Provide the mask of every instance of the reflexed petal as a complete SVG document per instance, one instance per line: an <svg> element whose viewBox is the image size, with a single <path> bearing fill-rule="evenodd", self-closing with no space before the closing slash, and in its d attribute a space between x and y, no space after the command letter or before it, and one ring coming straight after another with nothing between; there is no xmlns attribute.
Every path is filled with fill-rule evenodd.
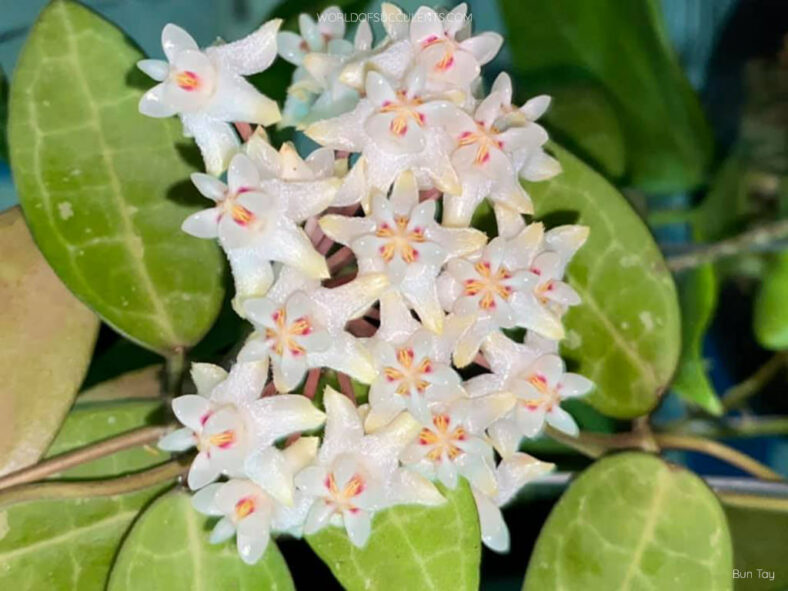
<svg viewBox="0 0 788 591"><path fill-rule="evenodd" d="M270 396L256 401L251 405L249 412L251 419L257 428L260 445L268 445L282 437L297 432L314 429L322 425L325 420L326 415L315 407L309 399L299 395L282 394L274 396Z"/></svg>
<svg viewBox="0 0 788 591"><path fill-rule="evenodd" d="M288 226L278 228L271 234L271 238L265 242L265 253L271 259L295 267L310 277L318 279L330 278L330 272L327 266L325 258L316 251L310 240L302 230L294 225L288 224Z"/></svg>
<svg viewBox="0 0 788 591"><path fill-rule="evenodd" d="M474 487L481 491L483 494L491 496L496 494L498 486L495 472L490 462L486 460L480 455L465 453L457 458L456 463L458 470L469 482Z"/></svg>
<svg viewBox="0 0 788 591"><path fill-rule="evenodd" d="M277 34L277 42L278 52L281 57L287 61L297 66L302 65L306 52L301 46L303 40L300 35L289 31L284 31Z"/></svg>
<svg viewBox="0 0 788 591"><path fill-rule="evenodd" d="M367 19L364 19L358 24L354 39L354 48L359 51L366 51L371 48L373 40L373 36L371 27Z"/></svg>
<svg viewBox="0 0 788 591"><path fill-rule="evenodd" d="M567 306L573 306L581 303L581 298L573 288L566 283L559 281L555 281L550 286L549 290L545 293L545 297L562 305Z"/></svg>
<svg viewBox="0 0 788 591"><path fill-rule="evenodd" d="M273 358L272 363L274 382L279 392L289 392L295 389L301 382L304 378L307 370L307 362L304 354L295 355L286 350L280 359Z"/></svg>
<svg viewBox="0 0 788 591"><path fill-rule="evenodd" d="M419 324L413 317L408 307L399 291L393 290L388 290L380 297L380 327L376 336L382 340L394 343L404 341L414 332L420 328Z"/></svg>
<svg viewBox="0 0 788 591"><path fill-rule="evenodd" d="M460 48L471 53L476 59L480 65L484 65L492 60L498 53L503 43L503 37L497 33L489 32L485 32L465 40L460 43Z"/></svg>
<svg viewBox="0 0 788 591"><path fill-rule="evenodd" d="M403 412L388 424L371 435L365 436L365 442L371 454L375 455L382 464L387 461L395 461L401 452L416 436L421 429L421 425L407 412Z"/></svg>
<svg viewBox="0 0 788 591"><path fill-rule="evenodd" d="M437 287L433 278L423 273L417 280L409 280L406 285L403 285L403 295L418 315L423 325L434 333L439 334L443 331L443 325L444 313L439 301L437 291Z"/></svg>
<svg viewBox="0 0 788 591"><path fill-rule="evenodd" d="M202 428L204 419L210 412L211 408L211 404L207 398L199 395L185 395L173 399L172 404L173 411L177 419L185 426L189 428L193 431L199 432Z"/></svg>
<svg viewBox="0 0 788 591"><path fill-rule="evenodd" d="M181 452L196 446L196 441L194 433L190 428L186 427L174 431L161 438L157 443L157 447L165 451L176 452Z"/></svg>
<svg viewBox="0 0 788 591"><path fill-rule="evenodd" d="M223 513L217 506L215 502L215 498L217 491L224 485L221 483L215 483L206 486L195 493L191 498L192 505L197 511L205 515L214 516L222 515Z"/></svg>
<svg viewBox="0 0 788 591"><path fill-rule="evenodd" d="M458 481L458 473L456 465L444 455L438 462L436 469L438 478L443 485L452 490L456 488Z"/></svg>
<svg viewBox="0 0 788 591"><path fill-rule="evenodd" d="M192 363L190 373L191 378L197 388L198 393L202 395L208 396L215 387L227 378L228 373L222 368L216 365L208 363Z"/></svg>
<svg viewBox="0 0 788 591"><path fill-rule="evenodd" d="M527 437L532 438L540 434L544 426L546 412L543 406L534 408L519 406L515 410L516 422L521 433Z"/></svg>
<svg viewBox="0 0 788 591"><path fill-rule="evenodd" d="M165 80L169 74L170 68L168 62L160 60L150 59L145 59L137 62L137 66L140 70L153 79L159 82L161 82Z"/></svg>
<svg viewBox="0 0 788 591"><path fill-rule="evenodd" d="M511 105L513 91L511 78L507 72L501 72L496 78L490 90L491 93L496 92L500 94L503 105Z"/></svg>
<svg viewBox="0 0 788 591"><path fill-rule="evenodd" d="M225 517L217 522L210 535L209 540L210 544L219 544L231 538L235 533L235 527L230 519Z"/></svg>
<svg viewBox="0 0 788 591"><path fill-rule="evenodd" d="M247 564L254 564L260 560L266 549L270 539L269 530L269 522L266 516L256 511L251 515L242 520L238 525L237 534L237 549L243 561Z"/></svg>
<svg viewBox="0 0 788 591"><path fill-rule="evenodd" d="M508 552L510 544L509 532L500 509L486 496L479 491L472 489L473 495L476 502L481 528L482 541L488 547L497 552L503 553Z"/></svg>
<svg viewBox="0 0 788 591"><path fill-rule="evenodd" d="M350 217L332 214L321 217L319 223L320 227L326 235L337 242L348 245L361 235L373 233L375 229L375 221L366 217Z"/></svg>
<svg viewBox="0 0 788 591"><path fill-rule="evenodd" d="M213 118L203 113L183 113L181 117L185 131L192 136L200 149L208 173L217 176L227 168L230 160L240 147L240 143L238 137L228 123Z"/></svg>
<svg viewBox="0 0 788 591"><path fill-rule="evenodd" d="M301 470L312 462L313 462L316 456L319 444L319 437L300 437L296 441L287 446L282 452L283 455L290 471L294 474Z"/></svg>
<svg viewBox="0 0 788 591"><path fill-rule="evenodd" d="M161 41L164 52L169 62L173 62L178 53L188 50L197 50L199 49L194 39L183 29L169 22L162 30Z"/></svg>
<svg viewBox="0 0 788 591"><path fill-rule="evenodd" d="M273 446L252 453L246 460L244 464L244 470L252 481L258 485L279 502L289 506L293 504L294 487L293 482L293 474L282 452Z"/></svg>
<svg viewBox="0 0 788 591"><path fill-rule="evenodd" d="M389 82L385 77L378 73L373 71L368 74L366 80L365 87L367 98L378 108L382 107L385 103L397 101L397 97Z"/></svg>
<svg viewBox="0 0 788 591"><path fill-rule="evenodd" d="M481 397L501 391L503 384L503 377L492 373L484 373L469 379L463 385L466 391L471 398Z"/></svg>
<svg viewBox="0 0 788 591"><path fill-rule="evenodd" d="M239 353L237 359L240 362L252 362L264 360L270 357L271 351L270 346L263 336L257 333L255 333L248 339Z"/></svg>
<svg viewBox="0 0 788 591"><path fill-rule="evenodd" d="M334 513L334 506L328 503L322 499L318 498L313 503L308 514L304 527L304 533L310 535L315 533L329 524L330 520Z"/></svg>
<svg viewBox="0 0 788 591"><path fill-rule="evenodd" d="M546 180L552 178L561 172L562 169L560 163L554 158L543 151L544 150L540 150L527 160L520 170L519 175L526 180L536 182Z"/></svg>
<svg viewBox="0 0 788 591"><path fill-rule="evenodd" d="M343 512L343 519L345 527L351 542L358 547L363 547L369 538L371 531L371 516L367 511L361 510L347 510Z"/></svg>
<svg viewBox="0 0 788 591"><path fill-rule="evenodd" d="M395 475L394 481L396 490L393 495L397 503L408 504L417 504L429 506L438 506L443 504L447 501L440 493L433 483L422 476L408 469L398 469Z"/></svg>
<svg viewBox="0 0 788 591"><path fill-rule="evenodd" d="M165 84L161 83L148 90L141 98L138 107L139 112L144 115L157 118L164 118L169 117L178 113L178 109L165 99Z"/></svg>
<svg viewBox="0 0 788 591"><path fill-rule="evenodd" d="M232 72L246 76L260 72L268 68L274 60L277 54L277 33L282 23L282 19L272 19L265 23L253 33L235 42L214 46L206 50L211 55L217 58L220 63Z"/></svg>
<svg viewBox="0 0 788 591"><path fill-rule="evenodd" d="M560 379L559 386L559 391L562 398L568 398L585 395L594 387L594 383L592 381L581 375L572 373L567 373Z"/></svg>
<svg viewBox="0 0 788 591"><path fill-rule="evenodd" d="M227 185L210 175L202 173L192 173L190 177L193 183L202 195L214 201L219 201L225 198L227 190Z"/></svg>
<svg viewBox="0 0 788 591"><path fill-rule="evenodd" d="M546 420L552 427L569 435L575 438L579 433L579 429L576 423L570 414L559 406L554 406L546 415Z"/></svg>
<svg viewBox="0 0 788 591"><path fill-rule="evenodd" d="M546 112L550 105L551 101L551 97L547 95L539 95L528 100L520 109L520 110L526 117L529 121L535 121L541 117Z"/></svg>
<svg viewBox="0 0 788 591"><path fill-rule="evenodd" d="M488 429L488 433L496 450L504 459L517 452L522 435L516 422L513 419L505 418L494 423Z"/></svg>
<svg viewBox="0 0 788 591"><path fill-rule="evenodd" d="M321 496L326 493L327 489L325 483L326 482L327 470L325 467L316 465L306 467L297 473L294 479L296 487L300 490L311 496Z"/></svg>
<svg viewBox="0 0 788 591"><path fill-rule="evenodd" d="M433 9L427 6L421 6L413 16L410 27L410 40L415 45L419 45L423 42L437 38L441 39L444 38L444 30L441 18Z"/></svg>
<svg viewBox="0 0 788 591"><path fill-rule="evenodd" d="M491 424L509 412L516 405L516 400L513 394L506 392L498 392L484 396L460 401L464 414L464 422L473 433L478 433L484 430Z"/></svg>
<svg viewBox="0 0 788 591"><path fill-rule="evenodd" d="M384 151L398 155L419 153L423 151L426 145L426 139L423 131L416 122L410 119L405 119L403 128L396 125L401 117L395 113L372 114L366 122L364 127L371 140L380 146Z"/></svg>
<svg viewBox="0 0 788 591"><path fill-rule="evenodd" d="M345 34L345 26L344 15L338 7L334 6L330 6L321 12L318 22L318 27L323 35L336 39L341 39Z"/></svg>
<svg viewBox="0 0 788 591"><path fill-rule="evenodd" d="M358 340L346 333L342 333L331 337L333 340L328 349L318 352L310 352L308 358L310 365L316 367L328 367L347 374L356 380L365 383L370 383L377 375L372 358L364 345Z"/></svg>
<svg viewBox="0 0 788 591"><path fill-rule="evenodd" d="M209 239L216 239L218 235L220 213L217 208L210 208L192 214L186 218L182 224L181 229L188 234L198 238Z"/></svg>
<svg viewBox="0 0 788 591"><path fill-rule="evenodd" d="M360 316L369 309L388 286L388 280L385 274L379 273L364 273L352 281L336 288L318 290L312 294L313 301L323 309L322 323L329 331L334 332L341 329L348 320Z"/></svg>
<svg viewBox="0 0 788 591"><path fill-rule="evenodd" d="M325 443L334 444L340 442L347 443L352 446L364 435L361 421L352 402L346 397L327 385L324 392L324 407L326 411L326 421L323 448L327 447Z"/></svg>
<svg viewBox="0 0 788 591"><path fill-rule="evenodd" d="M498 466L497 471L499 487L496 499L499 505L504 505L527 483L537 479L555 469L555 464L542 462L527 454L518 452L503 460Z"/></svg>
<svg viewBox="0 0 788 591"><path fill-rule="evenodd" d="M529 295L516 294L511 300L512 307L516 315L519 326L535 331L552 340L559 341L565 337L565 330L559 317L554 314L544 306L539 303L535 296Z"/></svg>
<svg viewBox="0 0 788 591"><path fill-rule="evenodd" d="M218 468L208 457L205 453L201 452L193 460L188 474L187 481L189 488L193 490L197 490L214 481L219 477L220 473Z"/></svg>
<svg viewBox="0 0 788 591"><path fill-rule="evenodd" d="M260 183L260 179L257 168L251 158L245 154L238 154L233 157L230 163L227 174L228 178L228 183L230 191L235 194L241 192L258 189Z"/></svg>
<svg viewBox="0 0 788 591"><path fill-rule="evenodd" d="M268 370L268 361L258 361L256 362L236 363L231 369L226 380L216 386L211 394L211 400L217 403L231 403L238 407L242 407L248 403L257 399L261 393L267 380Z"/></svg>
<svg viewBox="0 0 788 591"><path fill-rule="evenodd" d="M412 171L406 171L399 175L395 181L391 194L390 200L394 211L400 215L406 215L410 213L413 208L419 205L418 185ZM410 221L415 224L420 223L413 218L418 214L414 212ZM434 211L432 216L428 216L431 220L434 215Z"/></svg>

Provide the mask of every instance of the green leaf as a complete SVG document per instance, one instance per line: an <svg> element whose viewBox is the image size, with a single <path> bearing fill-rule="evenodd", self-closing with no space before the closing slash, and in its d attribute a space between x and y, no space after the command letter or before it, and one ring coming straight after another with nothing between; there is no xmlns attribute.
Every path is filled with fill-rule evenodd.
<svg viewBox="0 0 788 591"><path fill-rule="evenodd" d="M563 172L550 181L524 184L534 200L537 219L543 220L548 227L566 223L578 223L590 226L590 238L575 256L567 271L568 280L582 298L582 303L570 309L565 318L567 337L563 343L563 354L576 365L575 369L595 382L596 389L585 399L599 411L618 418L631 418L647 413L654 407L674 372L678 359L680 344L679 310L675 285L660 252L644 224L620 193L599 175L565 150L554 145L553 151L562 164Z"/></svg>
<svg viewBox="0 0 788 591"><path fill-rule="evenodd" d="M144 505L165 487L161 486L123 495L85 499L30 501L0 508L0 564L0 589L39 589L73 591L103 591L116 549L128 527ZM161 407L159 402L134 402L130 403L106 403L81 406L70 413L48 454L58 454L149 423ZM147 446L126 450L71 469L60 476L67 478L97 478L113 476L143 469L163 462L169 455Z"/></svg>
<svg viewBox="0 0 788 591"><path fill-rule="evenodd" d="M271 540L262 559L253 566L243 564L232 541L217 545L208 544L210 518L201 515L191 505L190 495L180 490L160 497L144 512L134 525L123 543L110 575L107 591L157 591L187 591L196 589L219 590L224 589L281 591L295 589L287 566L275 543Z"/></svg>
<svg viewBox="0 0 788 591"><path fill-rule="evenodd" d="M588 83L582 84L578 83L570 86L558 86L553 90L551 107L545 117L545 121L555 139L579 156L608 178L613 179L620 179L626 171L626 149L622 132L616 114L603 90L596 85Z"/></svg>
<svg viewBox="0 0 788 591"><path fill-rule="evenodd" d="M0 474L15 471L37 461L50 444L70 407L87 370L99 325L98 318L70 293L56 276L35 246L19 209L14 208L0 216L0 300L2 307L0 314L0 420Z"/></svg>
<svg viewBox="0 0 788 591"><path fill-rule="evenodd" d="M554 508L543 527L530 560L523 589L529 591L560 589L581 589L589 591L627 591L637 589L686 589L712 591L732 589L731 577L732 561L731 541L723 509L710 489L693 473L648 454L627 452L605 458L592 465L573 482Z"/></svg>
<svg viewBox="0 0 788 591"><path fill-rule="evenodd" d="M377 591L415 589L458 591L478 589L481 551L479 524L474 501L468 484L463 480L454 492L441 487L441 491L447 499L447 503L438 507L401 506L383 511L375 515L371 537L365 547L360 549L352 545L342 528L329 527L307 538L309 545L330 568L341 585L349 591L373 589Z"/></svg>
<svg viewBox="0 0 788 591"><path fill-rule="evenodd" d="M591 2L584 0L502 0L501 4L516 71L521 74L529 96L541 93L560 93L560 88L577 84L592 84L603 89L619 124L607 131L613 136L619 128L623 134L627 157L625 181L644 190L656 192L671 192L695 187L703 181L712 155L712 137L698 99L676 60L662 25L657 3L649 0L598 0ZM573 116L560 120L557 115L552 122L574 140L571 144L584 146L585 123Z"/></svg>
<svg viewBox="0 0 788 591"><path fill-rule="evenodd" d="M765 348L775 350L784 350L788 349L788 294L788 252L783 252L775 257L763 280L755 301L754 314L754 327L757 340Z"/></svg>
<svg viewBox="0 0 788 591"><path fill-rule="evenodd" d="M195 169L183 155L193 149L176 144L182 135L177 119L154 119L140 115L136 107L146 82L133 64L143 56L115 27L81 5L64 0L55 0L40 14L23 49L12 85L9 130L12 168L21 202L38 245L64 283L115 329L151 349L164 353L199 341L214 321L222 299L223 264L216 244L188 236L179 229L186 216L204 206L187 176Z"/></svg>
<svg viewBox="0 0 788 591"><path fill-rule="evenodd" d="M751 578L736 578L735 587L737 591L784 591L788 586L788 573L785 568L785 550L788 546L788 513L776 511L748 509L728 506L725 510L733 540L734 556L734 568L741 573L751 573ZM773 580L759 576L758 568L775 576Z"/></svg>
<svg viewBox="0 0 788 591"><path fill-rule="evenodd" d="M713 265L708 264L681 274L678 279L678 284L682 321L682 351L677 371L672 387L681 397L698 405L709 413L718 416L722 414L723 408L718 396L708 376L706 361L703 356L703 338L712 319L716 305L717 293L717 284Z"/></svg>
<svg viewBox="0 0 788 591"><path fill-rule="evenodd" d="M81 404L95 402L131 400L136 399L148 399L155 398L163 393L163 382L165 368L161 365L154 365L127 372L113 379L102 382L80 393L77 403Z"/></svg>

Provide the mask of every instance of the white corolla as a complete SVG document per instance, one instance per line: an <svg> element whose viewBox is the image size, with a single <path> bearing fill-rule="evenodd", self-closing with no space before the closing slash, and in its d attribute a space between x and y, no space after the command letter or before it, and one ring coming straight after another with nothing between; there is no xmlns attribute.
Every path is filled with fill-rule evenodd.
<svg viewBox="0 0 788 591"><path fill-rule="evenodd" d="M441 190L458 192L460 184L449 159L449 153L454 144L443 127L450 121L462 115L462 111L450 100L424 92L426 73L418 68L411 71L400 86L375 71L367 73L365 85L366 95L351 112L314 123L305 130L306 135L320 144L334 149L361 153L360 157L348 179L359 184L357 201L363 200L372 188L386 193L397 176L406 171L414 173L422 188L436 187Z"/></svg>
<svg viewBox="0 0 788 591"><path fill-rule="evenodd" d="M488 433L500 455L505 458L515 453L523 436L533 438L540 434L546 423L559 430L573 436L577 435L578 427L571 415L560 406L563 401L585 395L593 389L593 382L578 374L566 372L564 361L555 353L545 352L529 343L523 344L516 343L499 332L486 339L483 350L493 373L480 375L466 382L465 386L470 396L475 397L488 395L495 392L507 392L517 397L517 403L510 412L488 427Z"/></svg>
<svg viewBox="0 0 788 591"><path fill-rule="evenodd" d="M245 361L271 359L275 386L279 392L290 392L302 381L309 368L328 367L346 373L358 381L368 383L377 375L370 355L363 343L344 330L345 324L367 310L387 287L388 281L383 274L366 274L336 288L321 287L292 270L285 269L267 297L247 300L244 306L246 315L256 328L239 354L239 359Z"/></svg>
<svg viewBox="0 0 788 591"><path fill-rule="evenodd" d="M336 185L331 179L315 180L290 180L276 176L261 177L262 157L253 159L245 154L237 154L230 163L227 185L209 175L198 173L192 174L192 180L202 194L215 202L215 206L191 215L184 222L182 227L185 232L200 238L218 238L230 261L237 288L236 298L241 300L255 295L264 295L273 280L272 261L280 262L291 266L314 278L324 278L330 275L325 259L314 247L298 223L324 209L333 198ZM269 172L277 165L281 168L289 157L278 154L277 160L269 153ZM283 148L287 154L292 148Z"/></svg>
<svg viewBox="0 0 788 591"><path fill-rule="evenodd" d="M424 329L418 331L405 341L395 344L377 337L371 340L369 346L375 365L377 375L370 385L369 396L370 408L365 421L367 431L373 431L388 423L403 410L407 410L421 421L429 420L430 414L428 407L431 403L449 400L464 394L461 385L461 378L450 365L450 351L439 337Z"/></svg>
<svg viewBox="0 0 788 591"><path fill-rule="evenodd" d="M305 396L285 395L259 398L267 380L268 362L235 363L229 374L220 367L209 364L192 364L192 376L198 394L179 396L172 401L173 413L184 426L159 440L159 447L169 451L183 451L197 446L198 452L191 465L187 480L190 488L198 489L216 480L220 475L243 476L245 463L250 453L266 449L281 437L318 427L323 423L325 416Z"/></svg>
<svg viewBox="0 0 788 591"><path fill-rule="evenodd" d="M218 176L227 166L232 156L239 149L239 140L231 125L234 121L271 125L281 119L277 103L259 92L244 77L266 70L277 56L276 35L282 21L277 19L268 22L248 37L232 43L213 46L201 51L196 42L187 32L173 24L166 25L162 32L162 44L167 61L147 59L138 62L138 68L160 83L144 94L139 103L139 109L142 114L154 117L180 116L186 135L193 136L201 150L208 173Z"/></svg>
<svg viewBox="0 0 788 591"><path fill-rule="evenodd" d="M401 414L385 427L372 434L365 435L361 417L353 404L347 397L327 387L323 396L327 415L324 438L315 464L304 469L295 478L296 487L312 500L304 528L305 534L310 534L330 525L344 527L352 543L360 547L366 543L370 535L372 518L378 510L399 504L437 505L446 501L433 484L419 475L400 466L398 456L409 442L418 434L420 427L418 422L405 412Z"/></svg>
<svg viewBox="0 0 788 591"><path fill-rule="evenodd" d="M456 258L450 261L438 282L438 291L442 305L451 314L455 324L461 326L454 353L454 361L461 367L471 362L485 338L501 328L521 327L533 330L550 339L559 340L565 335L561 317L568 307L579 303L580 299L576 292L562 280L567 263L588 237L588 229L583 226L562 226L545 233L542 223L532 223L508 240L501 237L494 238L477 258Z"/></svg>
<svg viewBox="0 0 788 591"><path fill-rule="evenodd" d="M284 502L271 495L261 483L260 477L265 478L268 467L252 456L247 464L253 464L248 478L233 478L226 482L210 484L194 494L192 501L194 508L205 515L222 517L213 528L209 540L215 544L221 543L235 535L239 555L248 564L255 564L264 555L272 532L299 535L306 517L307 499L302 495L297 495L288 502ZM319 439L315 437L301 437L281 451L282 469L286 474L287 484L293 489L293 476L314 460L318 449Z"/></svg>
<svg viewBox="0 0 788 591"><path fill-rule="evenodd" d="M554 464L542 462L527 454L518 452L502 460L495 470L496 488L495 494L490 495L486 494L476 487L472 487L472 491L476 504L480 522L482 540L485 545L496 552L508 552L510 544L509 531L502 514L500 508L510 502L517 492L529 483L539 479L546 475L554 469Z"/></svg>
<svg viewBox="0 0 788 591"><path fill-rule="evenodd" d="M450 489L456 488L459 475L465 477L471 485L488 495L496 495L497 489L494 468L494 456L492 447L485 436L484 431L492 423L509 412L515 403L514 395L504 392L473 398L467 398L464 393L453 400L431 404L427 418L422 421L422 427L417 437L399 456L404 463L430 479L437 479Z"/></svg>
<svg viewBox="0 0 788 591"><path fill-rule="evenodd" d="M483 246L487 237L477 230L444 228L435 221L436 202L432 201L419 202L418 188L413 174L406 172L399 176L392 190L390 199L381 193L374 194L370 214L364 217L349 217L329 214L320 219L320 227L331 238L350 247L356 255L360 274L383 273L388 277L391 292L417 312L422 323L433 332L442 332L443 314L438 298L435 279L446 261L475 252ZM381 307L381 325L392 322L387 316L387 307Z"/></svg>

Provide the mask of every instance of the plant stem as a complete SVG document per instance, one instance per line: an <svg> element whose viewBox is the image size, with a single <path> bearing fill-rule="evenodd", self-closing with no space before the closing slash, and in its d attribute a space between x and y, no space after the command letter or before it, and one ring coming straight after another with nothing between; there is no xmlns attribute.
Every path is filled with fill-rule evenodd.
<svg viewBox="0 0 788 591"><path fill-rule="evenodd" d="M760 479L774 481L782 481L783 477L766 466L747 455L713 440L688 435L661 433L654 436L657 443L660 447L665 448L694 451L720 459Z"/></svg>
<svg viewBox="0 0 788 591"><path fill-rule="evenodd" d="M757 393L783 369L788 363L788 351L782 351L774 355L754 373L749 377L743 381L727 390L722 399L722 404L726 411L742 406L746 400Z"/></svg>
<svg viewBox="0 0 788 591"><path fill-rule="evenodd" d="M721 258L732 256L755 249L784 238L788 236L788 220L781 220L752 229L729 239L703 246L692 252L667 258L667 265L670 270L676 272L697 267L703 264L711 262Z"/></svg>
<svg viewBox="0 0 788 591"><path fill-rule="evenodd" d="M179 348L166 358L165 368L166 380L166 395L171 398L180 395L186 367L186 356L183 348Z"/></svg>
<svg viewBox="0 0 788 591"><path fill-rule="evenodd" d="M788 512L788 498L782 497L775 497L762 495L735 493L723 492L717 491L717 495L723 503L730 506L783 512Z"/></svg>
<svg viewBox="0 0 788 591"><path fill-rule="evenodd" d="M133 447L150 443L155 441L169 430L169 426L149 426L124 433L115 437L44 460L30 467L8 474L0 479L0 490L42 479L70 468Z"/></svg>
<svg viewBox="0 0 788 591"><path fill-rule="evenodd" d="M140 490L178 478L187 472L189 465L188 461L179 458L141 472L107 479L75 481L48 481L19 485L0 492L0 507L20 502L36 500L82 498L119 495Z"/></svg>
<svg viewBox="0 0 788 591"><path fill-rule="evenodd" d="M689 435L657 433L650 436L659 448L675 449L693 451L715 457L763 480L782 481L782 476L750 457L734 449L715 441ZM554 439L590 457L595 459L607 452L616 449L639 449L645 451L654 451L650 443L642 434L635 432L615 434L581 433L576 437L571 437L548 426L546 433Z"/></svg>

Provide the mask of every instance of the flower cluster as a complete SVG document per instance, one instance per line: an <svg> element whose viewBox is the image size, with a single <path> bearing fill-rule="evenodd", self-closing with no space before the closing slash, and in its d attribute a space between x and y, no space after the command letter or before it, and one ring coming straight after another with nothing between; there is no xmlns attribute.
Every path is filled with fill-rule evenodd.
<svg viewBox="0 0 788 591"><path fill-rule="evenodd" d="M187 478L197 511L220 518L210 537L216 543L235 535L240 556L249 563L261 558L271 533L309 534L328 526L342 526L355 546L367 544L374 512L400 504L438 505L446 501L435 483L454 490L463 476L476 499L484 544L500 552L508 549L509 535L499 509L523 486L553 467L517 450L523 437L537 437L546 423L572 436L578 427L560 403L591 391L591 381L567 371L558 351L564 313L581 298L562 278L569 261L587 238L587 227L563 226L546 231L541 223L525 224L533 206L519 180L544 180L560 172L560 164L543 150L548 135L536 121L549 105L549 97L535 97L519 107L512 104L511 78L502 73L483 97L480 68L495 57L503 40L495 33L471 34L464 3L443 17L423 6L408 20L394 5L383 4L387 37L375 45L367 22L360 23L350 43L338 8L328 8L316 21L302 14L298 33L278 31L280 22L269 22L244 40L200 50L188 34L167 24L161 37L168 62L142 60L140 68L161 83L144 95L139 111L152 116L178 115L203 152L207 173L191 175L195 186L213 205L185 219L183 230L197 237L218 240L230 263L236 289L234 308L255 327L228 373L217 366L195 363L191 374L198 393L175 398L172 409L183 426L159 442L167 451L198 449ZM283 111L242 78L267 68L277 54L297 66ZM289 142L275 150L261 126L248 134L249 124L268 125L278 122L299 127L321 147L303 159ZM472 216L486 199L494 212L498 236L491 238L471 226ZM353 383L368 387L368 402L358 405ZM317 392L321 377L336 376L336 387ZM526 331L523 344L503 332L509 328ZM322 393L322 411L314 399Z"/></svg>

